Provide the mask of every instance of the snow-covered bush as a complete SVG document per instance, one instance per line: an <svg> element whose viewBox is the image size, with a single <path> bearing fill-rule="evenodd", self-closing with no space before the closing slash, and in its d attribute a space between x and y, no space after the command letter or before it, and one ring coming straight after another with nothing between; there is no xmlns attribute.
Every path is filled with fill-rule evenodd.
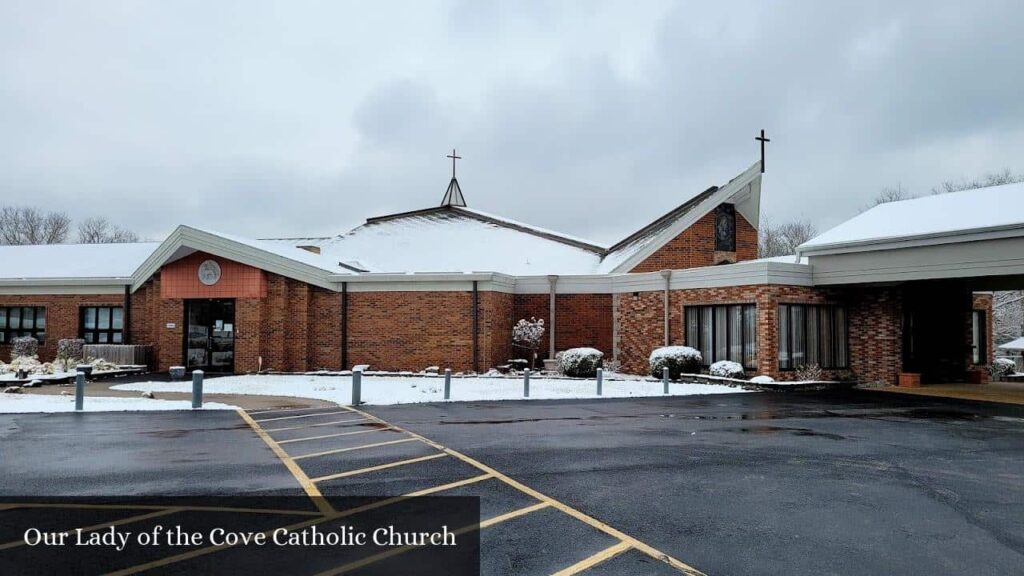
<svg viewBox="0 0 1024 576"><path fill-rule="evenodd" d="M90 360L88 364L92 366L94 372L100 372L117 370L119 367L118 365L105 360L105 359L99 358Z"/></svg>
<svg viewBox="0 0 1024 576"><path fill-rule="evenodd" d="M749 382L757 384L766 384L776 382L772 377L765 375L759 375L750 379Z"/></svg>
<svg viewBox="0 0 1024 576"><path fill-rule="evenodd" d="M27 336L25 337L19 337L12 339L12 361L20 357L33 357L38 355L38 341L33 337Z"/></svg>
<svg viewBox="0 0 1024 576"><path fill-rule="evenodd" d="M825 380L824 370L817 364L801 365L797 367L795 373L798 381L813 382L821 381Z"/></svg>
<svg viewBox="0 0 1024 576"><path fill-rule="evenodd" d="M727 360L722 360L712 364L709 369L709 373L713 376L732 378L742 378L744 375L744 369L739 363Z"/></svg>
<svg viewBox="0 0 1024 576"><path fill-rule="evenodd" d="M587 347L567 349L559 354L559 371L566 376L575 377L590 378L595 376L598 368L602 367L603 353L596 349Z"/></svg>
<svg viewBox="0 0 1024 576"><path fill-rule="evenodd" d="M55 363L59 364L62 370L69 370L80 361L84 359L84 352L85 339L59 339Z"/></svg>
<svg viewBox="0 0 1024 576"><path fill-rule="evenodd" d="M674 380L679 378L681 374L688 373L692 374L699 373L703 361L700 352L693 348L685 346L669 346L655 349L650 355L649 360L651 375L657 378L661 378L664 367L668 367L670 378Z"/></svg>
<svg viewBox="0 0 1024 576"><path fill-rule="evenodd" d="M521 319L512 328L513 344L519 347L524 348L530 351L530 367L534 366L536 362L537 353L545 328L543 319L537 319L532 316L529 320Z"/></svg>
<svg viewBox="0 0 1024 576"><path fill-rule="evenodd" d="M995 376L997 377L1012 374L1016 371L1016 365L1013 359L1007 358L995 358L993 362L989 367L989 372L991 376Z"/></svg>

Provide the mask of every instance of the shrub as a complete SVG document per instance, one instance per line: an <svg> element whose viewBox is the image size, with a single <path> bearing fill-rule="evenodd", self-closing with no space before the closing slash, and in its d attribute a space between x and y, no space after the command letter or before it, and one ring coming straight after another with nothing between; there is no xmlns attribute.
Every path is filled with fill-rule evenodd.
<svg viewBox="0 0 1024 576"><path fill-rule="evenodd" d="M651 375L660 379L664 367L668 367L670 378L674 380L679 378L682 373L699 373L703 361L700 352L693 348L685 346L670 346L654 349L649 358Z"/></svg>
<svg viewBox="0 0 1024 576"><path fill-rule="evenodd" d="M583 348L574 348L566 350L560 353L559 358L559 371L566 376L588 378L596 376L596 370L602 366L603 353L597 349L585 347Z"/></svg>
<svg viewBox="0 0 1024 576"><path fill-rule="evenodd" d="M797 367L795 373L797 381L821 381L825 380L824 370L817 364L810 364L808 365L804 365Z"/></svg>
<svg viewBox="0 0 1024 576"><path fill-rule="evenodd" d="M993 362L989 367L989 374L997 377L1015 373L1016 367L1014 360L1007 358L995 358Z"/></svg>
<svg viewBox="0 0 1024 576"><path fill-rule="evenodd" d="M727 360L724 360L713 363L709 369L709 373L713 376L732 378L742 378L744 375L744 369L739 363Z"/></svg>
<svg viewBox="0 0 1024 576"><path fill-rule="evenodd" d="M67 370L73 365L84 359L84 351L85 339L59 339L56 358L58 362L64 370Z"/></svg>
<svg viewBox="0 0 1024 576"><path fill-rule="evenodd" d="M21 357L33 357L38 355L38 341L32 337L28 336L26 337L20 337L12 339L12 360Z"/></svg>

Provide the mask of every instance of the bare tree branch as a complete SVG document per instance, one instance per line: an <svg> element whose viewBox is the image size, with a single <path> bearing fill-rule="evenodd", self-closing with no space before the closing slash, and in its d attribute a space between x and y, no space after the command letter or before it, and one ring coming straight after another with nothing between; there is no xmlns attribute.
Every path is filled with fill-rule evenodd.
<svg viewBox="0 0 1024 576"><path fill-rule="evenodd" d="M817 235L817 230L813 223L806 219L787 222L774 227L770 222L762 223L759 233L759 257L764 258L791 255L795 254L797 247Z"/></svg>
<svg viewBox="0 0 1024 576"><path fill-rule="evenodd" d="M71 220L67 215L61 212L54 212L44 213L35 208L29 207L3 206L0 210L0 244L15 245L38 244L50 244L61 243L67 240Z"/></svg>
<svg viewBox="0 0 1024 576"><path fill-rule="evenodd" d="M123 243L135 242L139 241L139 237L135 232L125 229L113 224L105 217L93 217L85 220L78 225L78 242L84 244Z"/></svg>

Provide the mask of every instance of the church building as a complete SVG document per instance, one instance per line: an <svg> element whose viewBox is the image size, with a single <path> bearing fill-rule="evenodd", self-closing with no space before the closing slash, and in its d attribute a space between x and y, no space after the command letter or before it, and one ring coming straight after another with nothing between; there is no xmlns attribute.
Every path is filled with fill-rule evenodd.
<svg viewBox="0 0 1024 576"><path fill-rule="evenodd" d="M374 370L421 370L431 365L463 372L482 372L527 354L512 347L511 327L518 318L542 317L548 325L539 357L553 357L559 350L586 345L600 350L624 372L644 373L653 348L681 343L701 350L706 366L721 359L737 361L753 374L792 380L801 366L818 365L828 377L892 383L913 374L927 382L983 380L991 357L991 297L984 293L1021 277L1024 214L1016 207L1003 213L977 209L978 196L1019 194L1014 185L878 206L802 246L798 256L758 259L758 230L762 188L762 162L757 162L728 182L697 193L646 226L609 246L470 208L454 174L439 206L373 217L353 230L330 237L253 239L182 225L161 242L101 245L0 246L0 359L8 360L12 338L28 334L39 339L41 360L52 360L60 338L83 338L89 343L150 345L154 371L177 365L226 372L339 370L366 363Z"/></svg>

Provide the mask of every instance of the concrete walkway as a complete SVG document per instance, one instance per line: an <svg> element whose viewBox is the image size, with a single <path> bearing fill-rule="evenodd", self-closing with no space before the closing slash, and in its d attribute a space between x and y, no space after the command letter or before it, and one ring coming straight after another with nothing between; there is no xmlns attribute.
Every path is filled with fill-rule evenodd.
<svg viewBox="0 0 1024 576"><path fill-rule="evenodd" d="M987 384L940 384L926 385L915 388L890 386L870 389L874 390L902 394L949 398L1011 404L1024 405L1024 383L1014 382L994 382Z"/></svg>

